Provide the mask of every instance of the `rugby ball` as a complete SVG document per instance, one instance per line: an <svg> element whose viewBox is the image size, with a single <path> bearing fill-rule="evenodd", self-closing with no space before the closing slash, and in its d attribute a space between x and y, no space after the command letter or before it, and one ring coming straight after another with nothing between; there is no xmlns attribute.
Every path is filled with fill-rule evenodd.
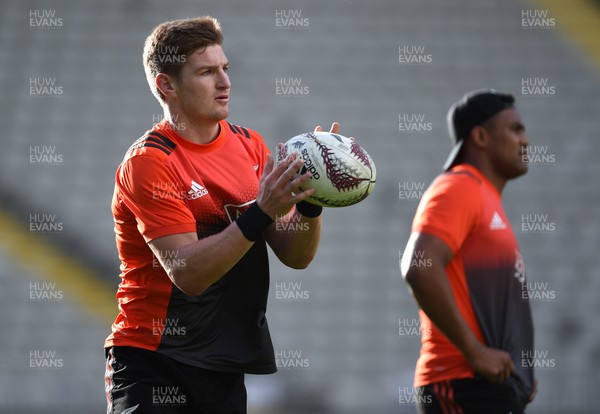
<svg viewBox="0 0 600 414"><path fill-rule="evenodd" d="M342 135L326 132L310 132L293 137L277 150L277 163L283 160L290 154L296 152L304 161L304 165L295 176L309 172L313 175L303 186L300 190L304 191L310 188L315 188L315 193L304 200L316 205L326 207L343 207L353 205L365 199L373 190L376 180L376 168L374 162L365 150L357 143Z"/></svg>

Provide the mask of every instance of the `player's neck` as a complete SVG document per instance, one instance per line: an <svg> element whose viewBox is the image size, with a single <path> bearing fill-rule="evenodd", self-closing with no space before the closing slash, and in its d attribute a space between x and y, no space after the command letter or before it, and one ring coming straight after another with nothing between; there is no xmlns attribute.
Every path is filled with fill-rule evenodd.
<svg viewBox="0 0 600 414"><path fill-rule="evenodd" d="M490 171L489 173L484 173L485 175L492 184L498 191L499 194L502 194L504 188L507 182L507 180Z"/></svg>
<svg viewBox="0 0 600 414"><path fill-rule="evenodd" d="M479 170L497 190L499 194L501 194L507 182L505 178L499 175L492 166L492 165L482 160L475 159L471 158L472 159L466 159L464 162L473 166Z"/></svg>
<svg viewBox="0 0 600 414"><path fill-rule="evenodd" d="M165 118L170 124L173 130L179 135L185 139L195 144L207 144L216 139L220 131L219 123L214 121L200 122L192 122L183 114L165 110Z"/></svg>

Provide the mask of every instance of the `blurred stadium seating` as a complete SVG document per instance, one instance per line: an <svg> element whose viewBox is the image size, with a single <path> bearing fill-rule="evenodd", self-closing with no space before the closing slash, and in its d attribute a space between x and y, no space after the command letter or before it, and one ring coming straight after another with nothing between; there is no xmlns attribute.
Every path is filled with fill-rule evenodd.
<svg viewBox="0 0 600 414"><path fill-rule="evenodd" d="M398 272L398 256L407 239L417 200L400 196L400 186L427 185L439 172L450 146L445 123L446 108L466 91L485 87L514 92L532 144L546 149L554 161L532 165L529 175L510 184L505 192L505 206L523 250L530 280L544 283L555 299L533 302L537 350L547 351L555 366L538 371L540 393L528 413L593 413L592 387L600 382L600 328L596 320L600 306L599 293L600 199L600 62L562 29L559 14L554 27L522 27L523 10L544 10L543 1L411 0L249 1L203 1L107 0L102 2L55 0L5 0L0 17L1 108L0 199L3 212L26 231L34 214L51 214L62 230L42 237L69 256L86 263L109 292L115 292L119 280L110 206L115 170L129 145L160 117L161 109L148 90L141 63L142 42L156 24L166 20L209 14L221 19L233 86L230 121L260 131L270 147L319 124L340 121L343 134L355 136L378 163L378 184L368 200L351 208L326 211L324 232L318 257L306 271L287 270L273 258L269 318L276 350L295 353L308 361L302 369L282 369L272 377L248 377L250 405L256 412L291 413L414 413L414 406L399 404L399 389L411 386L419 338L399 335L399 321L417 317L416 307ZM49 278L14 256L15 242L5 233L0 235L1 311L0 413L102 412L104 406L102 345L113 319L94 307L82 311L69 294L59 301L31 301L31 285ZM65 365L58 370L33 370L28 362L31 350L54 350ZM522 214L543 214L555 230L546 233L521 231ZM63 23L56 27L30 27L30 12L52 10ZM546 80L555 92L532 97L522 94L522 79ZM309 88L306 95L281 95L276 92L277 80L292 79ZM277 299L285 281L308 293L304 302ZM54 96L31 95L31 82L54 81L62 90ZM399 117L416 117L427 127L425 132L400 132ZM48 149L62 156L57 165L31 162L30 154ZM286 27L277 25L277 13L300 13L304 26ZM427 64L400 63L401 46L426 58ZM585 27L586 34L600 42L600 27ZM117 311L112 295L105 302ZM68 278L57 289L68 289Z"/></svg>

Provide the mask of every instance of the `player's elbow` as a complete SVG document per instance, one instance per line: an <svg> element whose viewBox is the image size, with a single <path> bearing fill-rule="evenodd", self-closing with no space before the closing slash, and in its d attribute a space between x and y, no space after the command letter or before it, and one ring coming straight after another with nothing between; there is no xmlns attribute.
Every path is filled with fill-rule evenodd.
<svg viewBox="0 0 600 414"><path fill-rule="evenodd" d="M407 284L413 288L417 286L421 282L422 282L425 276L423 270L417 267L411 267L401 272L403 277Z"/></svg>
<svg viewBox="0 0 600 414"><path fill-rule="evenodd" d="M281 252L275 252L280 261L286 266L293 269L299 270L306 269L311 263L316 255L316 249L309 249L301 251L302 250L291 251L289 250Z"/></svg>
<svg viewBox="0 0 600 414"><path fill-rule="evenodd" d="M293 269L300 270L306 269L310 264L312 261L312 257L308 258L301 258L289 259L284 262L285 265Z"/></svg>
<svg viewBox="0 0 600 414"><path fill-rule="evenodd" d="M301 270L306 269L310 265L312 261L315 256L314 255L309 255L293 257L286 258L285 260L282 260L283 264L292 269Z"/></svg>
<svg viewBox="0 0 600 414"><path fill-rule="evenodd" d="M192 286L189 287L185 286L187 287L179 287L180 290L186 295L192 297L196 297L201 295L206 289L207 288Z"/></svg>
<svg viewBox="0 0 600 414"><path fill-rule="evenodd" d="M190 272L185 269L179 268L177 269L170 269L168 272L170 278L177 288L187 295L193 297L201 295L209 286L196 278L191 277Z"/></svg>
<svg viewBox="0 0 600 414"><path fill-rule="evenodd" d="M416 276L413 273L409 272L407 273L402 273L403 278L408 285L411 286L412 286L415 281Z"/></svg>

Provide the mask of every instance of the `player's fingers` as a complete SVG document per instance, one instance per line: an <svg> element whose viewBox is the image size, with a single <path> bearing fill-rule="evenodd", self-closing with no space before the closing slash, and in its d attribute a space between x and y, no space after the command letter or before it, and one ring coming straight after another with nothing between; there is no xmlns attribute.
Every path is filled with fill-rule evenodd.
<svg viewBox="0 0 600 414"><path fill-rule="evenodd" d="M314 194L315 190L311 188L304 191L298 193L293 196L292 200L293 204L296 204L310 196Z"/></svg>
<svg viewBox="0 0 600 414"><path fill-rule="evenodd" d="M330 129L330 133L339 133L340 128L340 124L337 122L333 122Z"/></svg>
<svg viewBox="0 0 600 414"><path fill-rule="evenodd" d="M314 132L320 132L322 131L322 127L319 125L317 125L314 130Z"/></svg>
<svg viewBox="0 0 600 414"><path fill-rule="evenodd" d="M266 162L265 167L260 178L259 182L262 183L266 180L266 178L271 172L273 170L274 160L271 154L267 154L267 158Z"/></svg>
<svg viewBox="0 0 600 414"><path fill-rule="evenodd" d="M501 369L494 369L490 366L490 370L486 376L489 382L495 384L499 382L501 374Z"/></svg>
<svg viewBox="0 0 600 414"><path fill-rule="evenodd" d="M511 375L513 371L514 365L510 359L508 362L504 364L500 380L501 383L507 380Z"/></svg>
<svg viewBox="0 0 600 414"><path fill-rule="evenodd" d="M298 156L298 154L294 152L294 153L290 154L281 162L277 164L273 170L272 175L274 176L275 180L279 180L280 178L293 163L297 160Z"/></svg>
<svg viewBox="0 0 600 414"><path fill-rule="evenodd" d="M297 173L304 163L304 161L300 158L296 158L293 162L289 164L286 170L282 173L277 182L277 186L281 186L284 188L289 185L290 181L292 181L292 177Z"/></svg>
<svg viewBox="0 0 600 414"><path fill-rule="evenodd" d="M503 368L501 372L500 372L496 378L497 378L497 382L495 382L499 384L504 382L506 377L506 368Z"/></svg>
<svg viewBox="0 0 600 414"><path fill-rule="evenodd" d="M513 361L512 358L509 361L508 368L509 366L509 375L512 375L515 371L515 366ZM510 359L510 356L509 357Z"/></svg>
<svg viewBox="0 0 600 414"><path fill-rule="evenodd" d="M514 371L514 364L509 354L505 352L503 352L503 363L502 368L503 366L501 382L503 382L509 378L511 378L510 377Z"/></svg>
<svg viewBox="0 0 600 414"><path fill-rule="evenodd" d="M300 175L289 182L286 189L284 190L287 192L291 192L296 193L301 191L301 189L302 185L311 179L312 175L309 171L305 173Z"/></svg>
<svg viewBox="0 0 600 414"><path fill-rule="evenodd" d="M499 374L490 374L492 375L487 375L486 378L489 382L493 384L497 384L499 381Z"/></svg>

